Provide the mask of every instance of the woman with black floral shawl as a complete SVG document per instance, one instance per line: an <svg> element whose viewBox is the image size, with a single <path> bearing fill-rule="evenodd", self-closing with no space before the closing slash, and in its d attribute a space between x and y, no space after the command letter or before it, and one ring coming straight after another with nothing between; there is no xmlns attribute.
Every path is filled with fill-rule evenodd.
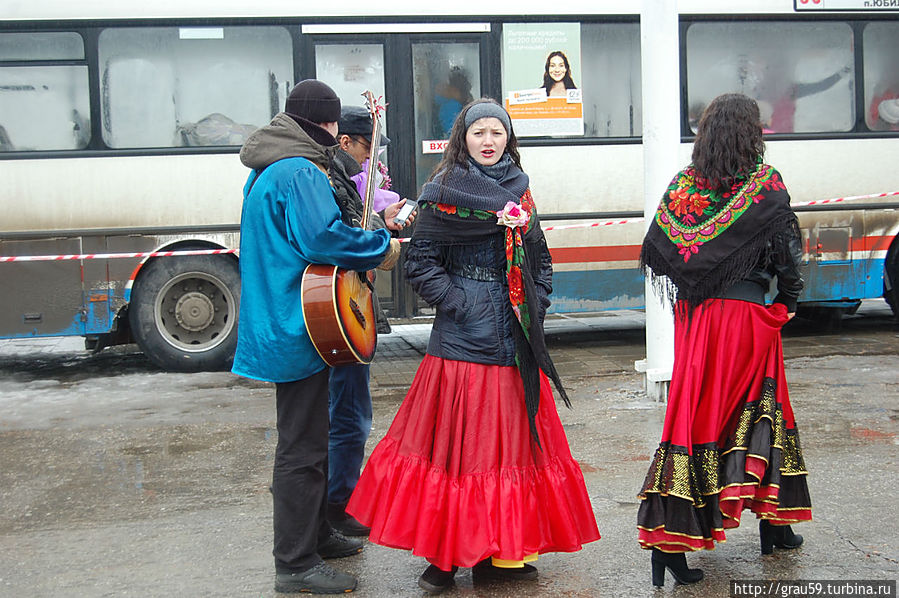
<svg viewBox="0 0 899 598"><path fill-rule="evenodd" d="M599 536L581 470L573 459L555 407L549 378L567 405L568 400L544 343L543 321L552 288L552 264L517 150L517 143L507 112L493 100L483 99L469 104L457 116L443 160L421 192L419 216L406 259L406 275L414 290L437 309L426 355L390 429L374 450L346 510L371 528L371 542L409 550L431 562L418 582L428 593L439 593L451 585L458 566L474 568L474 574L525 580L538 577L533 562L540 552L577 550Z"/></svg>
<svg viewBox="0 0 899 598"><path fill-rule="evenodd" d="M693 151L693 163L675 176L665 193L642 246L641 262L656 286L675 301L675 359L662 438L639 496L638 530L641 547L652 550L652 584L662 586L666 567L680 584L701 580L702 570L687 568L684 552L711 548L725 539L724 529L738 527L743 509L749 509L760 519L761 553L770 554L774 547L797 548L803 539L791 531L790 524L812 519L806 474L785 378L780 329L794 314L803 283L798 270L802 254L797 222L789 204L789 195L778 171L763 162L764 146L757 102L739 94L724 94L710 103L700 121ZM778 295L766 306L765 293L776 276Z"/></svg>

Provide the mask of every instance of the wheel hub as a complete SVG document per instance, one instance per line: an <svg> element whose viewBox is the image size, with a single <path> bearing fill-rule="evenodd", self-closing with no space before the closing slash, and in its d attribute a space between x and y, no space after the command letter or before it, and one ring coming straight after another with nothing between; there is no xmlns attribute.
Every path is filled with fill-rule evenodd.
<svg viewBox="0 0 899 598"><path fill-rule="evenodd" d="M194 291L186 293L179 298L176 304L175 311L175 316L179 325L185 329L190 331L195 332L205 329L212 323L215 313L215 309L211 300L205 294Z"/></svg>

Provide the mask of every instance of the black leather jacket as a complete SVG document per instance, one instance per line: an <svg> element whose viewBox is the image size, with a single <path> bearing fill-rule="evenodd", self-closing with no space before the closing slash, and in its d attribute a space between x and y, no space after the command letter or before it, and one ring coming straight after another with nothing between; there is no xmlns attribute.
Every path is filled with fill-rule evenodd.
<svg viewBox="0 0 899 598"><path fill-rule="evenodd" d="M436 314L427 350L428 354L447 359L495 365L515 365L515 348L510 326L519 325L510 305L505 272L506 263L503 236L497 235L478 245L439 246L428 240L417 240L410 244L405 263L406 276L413 288L428 304L436 306ZM528 302L536 313L534 325L542 326L552 289L552 261L543 237L528 246L532 273L538 297Z"/></svg>
<svg viewBox="0 0 899 598"><path fill-rule="evenodd" d="M777 238L770 243L770 259L759 263L743 280L724 293L722 297L746 300L763 303L765 293L770 287L775 276L777 293L773 301L785 304L789 312L796 312L797 300L803 288L804 282L801 276L800 269L803 253L800 235L797 228L784 238ZM754 283L759 289L741 283Z"/></svg>

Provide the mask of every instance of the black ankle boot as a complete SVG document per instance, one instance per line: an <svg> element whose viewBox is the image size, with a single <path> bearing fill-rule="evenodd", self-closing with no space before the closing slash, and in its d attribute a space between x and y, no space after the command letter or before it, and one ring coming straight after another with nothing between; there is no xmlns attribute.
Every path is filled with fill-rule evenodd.
<svg viewBox="0 0 899 598"><path fill-rule="evenodd" d="M667 568L675 579L676 583L683 584L688 584L697 582L703 579L704 575L702 569L688 569L684 553L666 553L656 548L653 548L651 557L652 573L652 582L654 586L660 587L664 585L665 569Z"/></svg>
<svg viewBox="0 0 899 598"><path fill-rule="evenodd" d="M803 541L803 537L793 532L790 526L772 526L768 520L760 520L759 526L761 549L762 554L772 554L774 546L784 549L795 549L802 545Z"/></svg>
<svg viewBox="0 0 899 598"><path fill-rule="evenodd" d="M459 567L453 566L450 571L445 571L434 565L429 565L429 567L423 572L418 581L418 585L430 595L435 595L444 591L453 585L454 581L454 576Z"/></svg>
<svg viewBox="0 0 899 598"><path fill-rule="evenodd" d="M791 526L787 525L788 526L779 526L775 527L775 547L786 549L795 549L802 545L804 539L803 539L802 535L796 534L792 531Z"/></svg>

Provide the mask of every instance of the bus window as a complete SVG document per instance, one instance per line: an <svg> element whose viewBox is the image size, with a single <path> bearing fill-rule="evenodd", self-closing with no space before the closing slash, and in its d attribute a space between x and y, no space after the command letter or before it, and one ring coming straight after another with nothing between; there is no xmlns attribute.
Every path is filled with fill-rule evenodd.
<svg viewBox="0 0 899 598"><path fill-rule="evenodd" d="M380 103L384 103L385 86L384 69L384 52L382 44L334 44L316 43L315 50L316 78L327 83L337 94L343 106L365 106L365 101L362 95L364 91L371 91L376 99L381 98ZM380 161L386 165L389 148L383 148L384 152L380 155ZM381 119L382 134L387 135L387 118Z"/></svg>
<svg viewBox="0 0 899 598"><path fill-rule="evenodd" d="M866 25L863 35L863 53L864 59L866 122L871 130L899 130L899 24L892 22L877 22Z"/></svg>
<svg viewBox="0 0 899 598"><path fill-rule="evenodd" d="M447 139L455 117L468 102L480 96L479 43L412 43L413 72L413 87L416 137L416 185L419 190L442 156L442 147L433 151L425 150L426 142L434 142Z"/></svg>
<svg viewBox="0 0 899 598"><path fill-rule="evenodd" d="M53 65L54 60L84 60L83 42L77 33L0 33L0 151L74 150L86 147L90 139L90 132L87 66L81 65ZM41 65L21 66L30 61L42 61ZM16 66L2 66L3 61L16 62Z"/></svg>
<svg viewBox="0 0 899 598"><path fill-rule="evenodd" d="M382 44L320 44L315 45L316 78L327 83L337 94L343 105L364 106L363 92L368 90L374 94L375 98L383 97L385 92L384 69L384 53ZM386 119L382 119L381 125L386 135Z"/></svg>
<svg viewBox="0 0 899 598"><path fill-rule="evenodd" d="M0 61L23 61L84 60L84 47L82 39L79 34L72 32L48 32L44 33L30 32L28 33L6 33L0 34Z"/></svg>
<svg viewBox="0 0 899 598"><path fill-rule="evenodd" d="M688 29L686 38L687 60L688 104L692 122L712 99L721 93L740 92L759 100L766 133L842 132L852 130L855 120L854 89L853 34L848 23L820 22L710 23L693 23Z"/></svg>
<svg viewBox="0 0 899 598"><path fill-rule="evenodd" d="M103 140L112 148L241 145L254 129L267 123L283 106L293 78L292 47L289 33L282 27L155 27L104 29L99 36L99 52Z"/></svg>
<svg viewBox="0 0 899 598"><path fill-rule="evenodd" d="M641 64L639 24L585 24L581 25L583 99L585 135L589 137L640 137L642 132Z"/></svg>
<svg viewBox="0 0 899 598"><path fill-rule="evenodd" d="M385 91L384 66L384 52L382 44L336 44L316 43L315 51L316 78L327 83L337 94L343 106L364 106L363 91L372 91L375 98L383 98ZM377 293L382 303L393 298L393 273L376 277L375 282ZM386 165L388 161L387 156L390 151L389 145L380 156L380 161ZM387 135L387 118L382 118L380 122L383 134Z"/></svg>

